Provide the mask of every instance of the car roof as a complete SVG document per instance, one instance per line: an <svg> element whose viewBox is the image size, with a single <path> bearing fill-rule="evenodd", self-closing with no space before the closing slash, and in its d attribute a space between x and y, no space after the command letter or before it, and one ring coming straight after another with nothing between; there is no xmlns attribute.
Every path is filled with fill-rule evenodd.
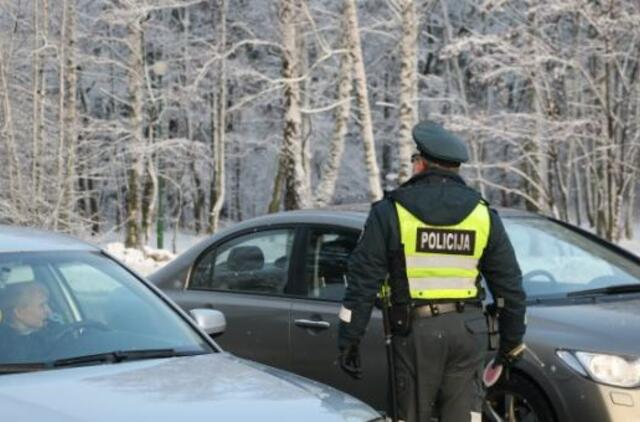
<svg viewBox="0 0 640 422"><path fill-rule="evenodd" d="M188 251L198 254L209 245L228 235L261 227L295 224L309 224L332 225L352 228L357 230L361 230L366 220L371 204L348 204L315 209L296 210L286 211L263 215L232 224L204 239ZM542 215L524 211L505 208L496 208L501 216L508 218L517 217L543 218Z"/></svg>
<svg viewBox="0 0 640 422"><path fill-rule="evenodd" d="M65 251L76 251L80 250L89 251L98 251L100 248L67 235L34 229L4 225L0 225L0 253L13 252Z"/></svg>
<svg viewBox="0 0 640 422"><path fill-rule="evenodd" d="M247 227L291 223L326 224L337 224L361 228L365 221L368 213L371 207L370 203L358 203L354 204L336 205L324 208L300 210L278 212L278 213L262 215L233 225L235 232L242 225L246 225ZM501 217L510 218L526 217L529 218L544 218L543 215L531 212L509 208L492 207L497 210Z"/></svg>
<svg viewBox="0 0 640 422"><path fill-rule="evenodd" d="M334 205L323 208L286 211L263 215L232 224L203 239L160 269L146 277L155 282L161 277L167 279L180 273L190 266L193 261L206 249L215 243L229 235L234 235L241 232L248 232L259 228L285 226L293 224L314 225L325 225L350 228L359 231L364 226L371 203L357 203L353 204ZM507 218L516 217L527 217L542 218L539 214L504 208L497 208L500 215Z"/></svg>
<svg viewBox="0 0 640 422"><path fill-rule="evenodd" d="M333 205L308 211L336 211L358 213L368 213L371 207L371 203L353 203L347 204ZM493 209L497 210L501 216L512 217L516 216L521 217L539 217L543 215L523 210L513 208L497 207L490 207Z"/></svg>
<svg viewBox="0 0 640 422"><path fill-rule="evenodd" d="M236 229L242 225L252 226L256 225L260 226L292 223L297 224L336 224L350 226L357 228L361 228L368 214L362 211L348 211L332 209L307 209L305 210L298 210L286 211L259 216L234 225Z"/></svg>

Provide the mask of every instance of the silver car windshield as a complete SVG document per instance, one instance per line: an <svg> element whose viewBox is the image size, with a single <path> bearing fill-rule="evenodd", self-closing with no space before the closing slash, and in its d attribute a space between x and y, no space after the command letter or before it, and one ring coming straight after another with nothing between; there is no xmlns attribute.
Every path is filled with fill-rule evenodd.
<svg viewBox="0 0 640 422"><path fill-rule="evenodd" d="M214 352L213 348L179 315L143 283L114 261L96 252L0 253L0 365L24 363L61 367L70 362L85 364Z"/></svg>
<svg viewBox="0 0 640 422"><path fill-rule="evenodd" d="M604 289L616 286L636 285L640 288L640 265L619 253L555 222L540 218L505 218L504 222L523 274L523 284L529 298L563 295L595 289Z"/></svg>

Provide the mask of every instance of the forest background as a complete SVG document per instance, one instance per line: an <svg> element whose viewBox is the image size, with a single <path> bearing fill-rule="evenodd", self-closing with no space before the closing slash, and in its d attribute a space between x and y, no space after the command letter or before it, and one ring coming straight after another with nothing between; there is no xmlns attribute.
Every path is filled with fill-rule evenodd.
<svg viewBox="0 0 640 422"><path fill-rule="evenodd" d="M142 247L154 240L163 248L165 230L214 233L220 225L279 210L372 201L410 177L411 128L418 120L435 119L468 141L471 158L462 175L494 205L527 209L577 224L615 242L633 238L640 203L640 2L631 0L0 0L0 222L69 232L86 238L118 233L129 247Z"/></svg>

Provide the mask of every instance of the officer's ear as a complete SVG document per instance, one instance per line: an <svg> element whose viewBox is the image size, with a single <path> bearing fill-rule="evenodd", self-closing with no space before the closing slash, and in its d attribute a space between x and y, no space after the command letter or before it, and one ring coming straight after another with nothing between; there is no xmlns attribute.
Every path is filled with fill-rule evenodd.
<svg viewBox="0 0 640 422"><path fill-rule="evenodd" d="M422 158L417 161L417 172L420 173L427 171L429 169L429 165L428 161Z"/></svg>
<svg viewBox="0 0 640 422"><path fill-rule="evenodd" d="M417 154L414 154L411 159L413 167L413 172L414 174L418 174L423 172L427 170L427 161L423 158Z"/></svg>

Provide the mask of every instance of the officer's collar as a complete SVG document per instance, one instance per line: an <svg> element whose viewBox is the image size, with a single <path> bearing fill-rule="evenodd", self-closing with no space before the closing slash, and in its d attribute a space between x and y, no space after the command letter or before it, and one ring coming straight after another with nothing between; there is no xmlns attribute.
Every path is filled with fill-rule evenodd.
<svg viewBox="0 0 640 422"><path fill-rule="evenodd" d="M449 180L455 183L466 185L463 179L456 173L442 169L435 169L433 168L417 174L412 177L407 181L401 185L402 187L416 184L421 183L426 183L445 182Z"/></svg>

